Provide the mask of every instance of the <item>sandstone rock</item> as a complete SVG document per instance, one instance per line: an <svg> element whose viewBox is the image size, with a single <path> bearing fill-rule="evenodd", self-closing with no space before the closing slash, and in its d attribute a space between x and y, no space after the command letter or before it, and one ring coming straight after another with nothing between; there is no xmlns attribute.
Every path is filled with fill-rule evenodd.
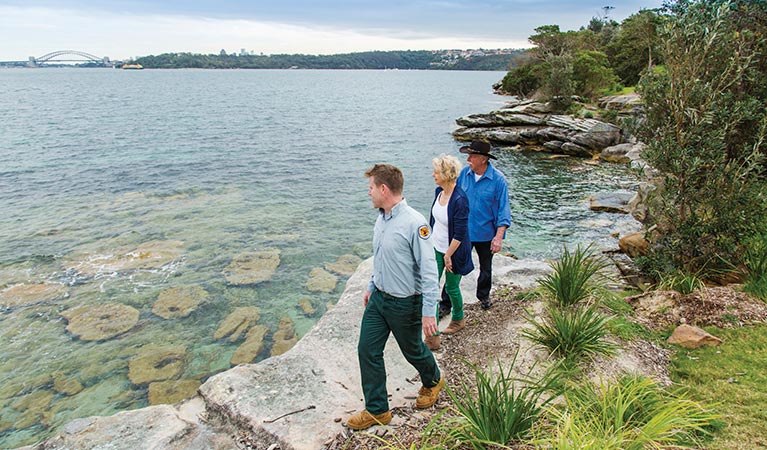
<svg viewBox="0 0 767 450"><path fill-rule="evenodd" d="M590 197L590 209L594 211L600 211L613 213L628 214L628 204L635 194L633 193L611 192L613 193L597 194Z"/></svg>
<svg viewBox="0 0 767 450"><path fill-rule="evenodd" d="M561 150L564 154L574 156L587 157L591 156L591 151L587 148L577 144L570 142L566 142L562 144Z"/></svg>
<svg viewBox="0 0 767 450"><path fill-rule="evenodd" d="M601 108L611 110L617 110L619 111L633 108L641 104L641 97L636 93L613 96L601 97L598 102Z"/></svg>
<svg viewBox="0 0 767 450"><path fill-rule="evenodd" d="M235 365L249 363L253 362L264 347L264 338L269 329L263 325L256 325L249 330L245 340L237 349L232 356L230 364Z"/></svg>
<svg viewBox="0 0 767 450"><path fill-rule="evenodd" d="M681 297L681 294L675 291L671 291L656 290L639 295L625 298L630 303L638 313L644 316L651 317L656 314L673 309Z"/></svg>
<svg viewBox="0 0 767 450"><path fill-rule="evenodd" d="M229 284L236 285L244 285L257 284L271 279L280 263L280 251L276 249L244 253L237 255L223 272L224 276Z"/></svg>
<svg viewBox="0 0 767 450"><path fill-rule="evenodd" d="M183 318L187 316L197 308L201 302L208 298L208 294L202 287L196 286L182 286L167 289L161 292L152 309L153 313L165 319Z"/></svg>
<svg viewBox="0 0 767 450"><path fill-rule="evenodd" d="M705 345L712 346L717 346L721 344L722 340L714 336L699 328L684 324L676 328L672 334L668 339L668 343L677 344L683 347L693 349L701 347Z"/></svg>
<svg viewBox="0 0 767 450"><path fill-rule="evenodd" d="M67 396L72 396L77 394L83 390L83 386L78 379L71 375L67 375L61 372L56 372L52 374L54 391Z"/></svg>
<svg viewBox="0 0 767 450"><path fill-rule="evenodd" d="M55 283L39 283L37 284L21 284L9 287L0 292L0 307L8 307L25 306L43 302L48 302L67 295L67 288L63 284Z"/></svg>
<svg viewBox="0 0 767 450"><path fill-rule="evenodd" d="M37 390L13 402L10 406L15 410L21 412L21 417L14 422L13 427L19 429L23 429L28 428L40 422L50 420L49 407L54 397L54 393L48 390Z"/></svg>
<svg viewBox="0 0 767 450"><path fill-rule="evenodd" d="M132 328L138 322L139 311L127 305L111 303L91 306L85 305L65 310L61 314L69 323L66 330L83 340L90 341L106 340L126 332Z"/></svg>
<svg viewBox="0 0 767 450"><path fill-rule="evenodd" d="M337 277L321 268L313 268L310 273L310 277L306 283L306 287L309 291L316 292L331 292L335 289L337 282Z"/></svg>
<svg viewBox="0 0 767 450"><path fill-rule="evenodd" d="M633 258L646 254L649 247L649 243L645 238L645 231L640 231L626 235L620 238L618 244L621 252Z"/></svg>
<svg viewBox="0 0 767 450"><path fill-rule="evenodd" d="M354 273L358 266L362 261L361 257L351 254L346 254L340 256L336 261L325 265L325 269L331 272L344 276L350 276Z"/></svg>
<svg viewBox="0 0 767 450"><path fill-rule="evenodd" d="M148 387L148 397L149 405L170 404L174 404L188 398L195 397L198 388L201 384L199 380L191 379L185 379L183 380L173 380L154 382L150 383Z"/></svg>
<svg viewBox="0 0 767 450"><path fill-rule="evenodd" d="M157 240L143 243L131 250L118 249L114 254L103 256L91 256L72 262L69 267L84 275L94 275L100 273L123 272L139 269L146 269L159 268L181 257L184 242L172 240L161 241Z"/></svg>
<svg viewBox="0 0 767 450"><path fill-rule="evenodd" d="M307 316L313 316L316 312L316 308L312 305L310 297L302 297L299 301L299 306L303 313Z"/></svg>
<svg viewBox="0 0 767 450"><path fill-rule="evenodd" d="M298 337L295 332L293 320L288 317L283 317L280 321L277 331L274 333L273 338L274 342L272 347L271 354L273 356L281 355L291 349L298 341Z"/></svg>
<svg viewBox="0 0 767 450"><path fill-rule="evenodd" d="M129 362L129 370L128 377L133 384L138 385L142 385L150 382L166 380L174 378L180 374L183 368L186 351L185 346L172 346L168 347L145 347L133 358Z"/></svg>
<svg viewBox="0 0 767 450"><path fill-rule="evenodd" d="M600 158L606 161L613 162L623 163L627 163L632 160L626 155L633 150L635 144L624 143L604 148L600 153Z"/></svg>
<svg viewBox="0 0 767 450"><path fill-rule="evenodd" d="M235 342L241 339L249 329L257 323L260 317L260 310L256 307L238 307L223 320L214 334L214 339L221 339L229 336L229 342Z"/></svg>

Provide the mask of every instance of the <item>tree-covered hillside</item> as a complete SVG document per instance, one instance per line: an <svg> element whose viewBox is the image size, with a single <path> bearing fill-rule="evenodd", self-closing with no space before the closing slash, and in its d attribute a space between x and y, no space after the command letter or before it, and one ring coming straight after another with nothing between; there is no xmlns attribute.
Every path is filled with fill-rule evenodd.
<svg viewBox="0 0 767 450"><path fill-rule="evenodd" d="M236 54L227 54L223 51L219 54L170 53L141 57L133 61L147 68L169 68L242 69L371 69L466 70L495 70L502 71L511 69L510 63L525 51L523 50L451 50L429 51L376 51L329 55L279 54L272 55Z"/></svg>

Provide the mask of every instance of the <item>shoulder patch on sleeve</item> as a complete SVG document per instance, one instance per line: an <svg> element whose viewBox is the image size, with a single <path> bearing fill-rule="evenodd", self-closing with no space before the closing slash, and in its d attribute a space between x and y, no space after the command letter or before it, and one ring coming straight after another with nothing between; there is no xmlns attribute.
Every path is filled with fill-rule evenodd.
<svg viewBox="0 0 767 450"><path fill-rule="evenodd" d="M431 233L430 229L427 225L423 225L418 228L419 237L424 240L429 238Z"/></svg>

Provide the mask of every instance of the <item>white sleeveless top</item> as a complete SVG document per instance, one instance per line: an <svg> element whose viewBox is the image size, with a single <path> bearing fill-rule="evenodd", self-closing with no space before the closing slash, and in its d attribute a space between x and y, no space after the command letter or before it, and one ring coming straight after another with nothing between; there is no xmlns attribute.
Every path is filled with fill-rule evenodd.
<svg viewBox="0 0 767 450"><path fill-rule="evenodd" d="M448 218L447 205L441 206L438 197L432 208L432 212L435 222L432 231L432 242L435 249L441 253L445 253L449 247L448 228Z"/></svg>

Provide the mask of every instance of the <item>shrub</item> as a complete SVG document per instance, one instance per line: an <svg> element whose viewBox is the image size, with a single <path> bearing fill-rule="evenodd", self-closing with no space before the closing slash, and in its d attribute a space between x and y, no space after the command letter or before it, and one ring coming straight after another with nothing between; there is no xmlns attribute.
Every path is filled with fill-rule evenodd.
<svg viewBox="0 0 767 450"><path fill-rule="evenodd" d="M615 345L606 340L609 318L602 315L596 305L588 307L560 308L553 305L548 305L544 314L543 323L538 323L533 317L528 317L528 322L532 325L533 329L522 330L522 335L534 342L548 349L552 354L569 362L576 363L583 357L593 357L599 355L612 355L615 350Z"/></svg>
<svg viewBox="0 0 767 450"><path fill-rule="evenodd" d="M743 264L745 268L743 290L767 301L767 234L761 234L756 236L747 242L743 258Z"/></svg>
<svg viewBox="0 0 767 450"><path fill-rule="evenodd" d="M571 254L565 246L560 260L550 264L553 269L553 273L549 274L538 280L539 285L552 296L556 303L561 306L570 306L578 303L585 299L601 288L599 277L600 272L608 266L607 262L595 255L590 245L583 249L577 245L575 252Z"/></svg>

